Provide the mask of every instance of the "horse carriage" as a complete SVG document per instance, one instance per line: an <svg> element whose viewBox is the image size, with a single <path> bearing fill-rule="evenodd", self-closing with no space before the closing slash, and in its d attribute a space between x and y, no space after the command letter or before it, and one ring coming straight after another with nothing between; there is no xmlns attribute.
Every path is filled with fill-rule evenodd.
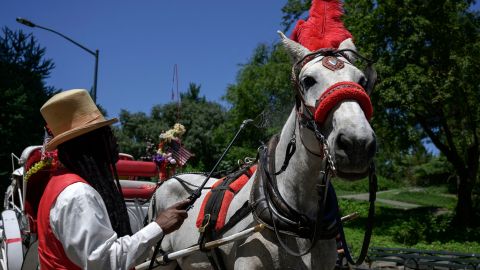
<svg viewBox="0 0 480 270"><path fill-rule="evenodd" d="M6 192L3 206L4 210L1 215L0 234L1 239L0 246L0 268L6 270L32 270L38 268L37 218L38 205L51 173L55 166L56 159L51 152L50 156L42 151L42 146L30 146L24 149L19 159L12 155L12 164L17 163L18 168L14 168L11 178L11 183ZM156 189L157 183L149 181L141 181L153 177L158 177L159 171L155 162L135 161L131 155L120 153L117 169L133 233L143 228L148 208L148 201Z"/></svg>

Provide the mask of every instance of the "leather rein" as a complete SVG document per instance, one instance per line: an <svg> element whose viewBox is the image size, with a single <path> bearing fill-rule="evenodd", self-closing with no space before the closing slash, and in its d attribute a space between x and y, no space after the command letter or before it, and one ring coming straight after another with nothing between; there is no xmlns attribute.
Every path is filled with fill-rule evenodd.
<svg viewBox="0 0 480 270"><path fill-rule="evenodd" d="M297 115L295 123L296 129L297 124L312 131L320 146L321 153L316 153L312 151L301 141L307 151L314 155L326 160L321 181L316 187L318 196L316 217L314 221L306 215L297 211L285 201L278 189L276 176L284 172L288 166L290 160L296 149L295 129L289 144L288 142L284 163L277 173L275 167L275 152L279 138L278 134L270 140L268 146L264 145L259 148L259 165L250 196L250 203L255 220L265 225L274 232L279 243L286 252L294 256L302 256L308 253L320 239L330 239L339 234L346 259L351 264L358 265L363 262L367 254L373 228L373 224L377 186L377 180L373 161L369 168L369 210L362 248L357 260L353 260L346 241L335 191L330 181L336 174L336 168L325 136L321 133L317 124L324 121L317 121L319 114L324 115L329 112L323 112L318 108L330 110L332 104L322 105L327 95L336 95L335 91L348 91L346 98L358 100L368 119L372 113L370 100L363 87L352 82L344 82L338 83L327 89L317 102L316 107L307 106L304 97L305 92L298 78L300 70L310 61L323 55L324 66L334 63L338 65L336 61L325 64L327 57L331 57L338 61L337 56L348 58L345 52L352 52L369 63L369 68L373 62L359 55L353 50L335 50L329 49L318 51L307 55L295 64L292 68L292 82L296 91L296 107ZM308 248L300 252L291 250L281 239L281 235L287 235L311 240ZM343 98L336 98L338 103Z"/></svg>

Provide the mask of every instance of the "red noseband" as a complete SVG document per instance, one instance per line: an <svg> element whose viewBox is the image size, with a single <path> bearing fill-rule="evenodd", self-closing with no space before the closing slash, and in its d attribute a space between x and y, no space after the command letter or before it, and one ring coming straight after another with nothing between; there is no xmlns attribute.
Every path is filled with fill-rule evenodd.
<svg viewBox="0 0 480 270"><path fill-rule="evenodd" d="M320 97L317 101L314 118L317 123L323 124L329 113L332 108L344 100L354 100L358 102L368 121L372 117L373 113L373 109L370 98L365 91L363 87L356 83L352 82L340 82L333 85L326 90Z"/></svg>

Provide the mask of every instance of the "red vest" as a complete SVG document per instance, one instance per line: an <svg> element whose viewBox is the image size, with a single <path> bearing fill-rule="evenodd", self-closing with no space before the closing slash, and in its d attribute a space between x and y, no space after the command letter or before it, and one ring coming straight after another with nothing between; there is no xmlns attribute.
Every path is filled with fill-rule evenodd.
<svg viewBox="0 0 480 270"><path fill-rule="evenodd" d="M38 252L41 270L54 270L58 269L63 270L75 270L80 268L68 259L60 242L55 236L50 225L50 209L54 204L59 194L67 187L72 184L77 182L88 183L78 175L64 171L54 174L47 185L40 201L37 219L38 231Z"/></svg>

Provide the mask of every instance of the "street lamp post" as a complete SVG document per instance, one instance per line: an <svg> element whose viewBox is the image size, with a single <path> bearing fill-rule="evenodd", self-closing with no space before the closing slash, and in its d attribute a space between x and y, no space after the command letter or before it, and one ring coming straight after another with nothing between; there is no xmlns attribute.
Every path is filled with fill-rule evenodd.
<svg viewBox="0 0 480 270"><path fill-rule="evenodd" d="M34 27L43 29L56 34L62 37L76 45L81 48L95 57L94 81L93 85L92 94L93 101L96 102L97 92L97 79L98 69L99 49L95 50L95 52L89 49L68 37L63 34L49 28L41 26L30 21L26 19L18 17L16 21L26 26L34 28Z"/></svg>

